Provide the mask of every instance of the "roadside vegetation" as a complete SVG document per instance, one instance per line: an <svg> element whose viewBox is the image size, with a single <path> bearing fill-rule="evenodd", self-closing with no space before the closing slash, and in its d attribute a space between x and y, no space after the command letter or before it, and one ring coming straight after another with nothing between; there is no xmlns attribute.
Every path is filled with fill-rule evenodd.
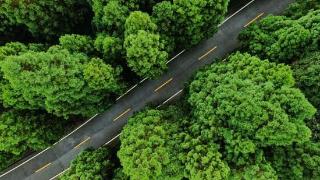
<svg viewBox="0 0 320 180"><path fill-rule="evenodd" d="M225 61L219 61L208 66L197 72L184 91L184 96L177 102L171 105L159 108L149 107L131 117L124 128L120 137L120 147L117 153L119 164L113 167L113 179L147 179L190 179L194 180L213 179L269 179L320 179L320 173L320 114L320 75L320 0L299 0L290 6L282 16L268 16L258 22L251 25L240 33L239 38L241 45L241 49L227 57Z"/></svg>
<svg viewBox="0 0 320 180"><path fill-rule="evenodd" d="M44 149L57 140L76 125L96 114L105 111L131 85L144 78L156 79L167 70L167 62L175 52L196 45L202 40L212 36L217 30L217 26L223 19L227 11L229 0L186 0L166 1L158 0L154 1L120 0L63 0L57 1L43 0L39 1L19 0L3 0L0 5L0 103L1 107L0 124L0 170L4 169L27 154ZM77 167L68 174L82 172L86 175L86 168ZM105 159L104 152L99 152L97 158ZM89 157L96 152L90 152L83 156ZM99 174L100 170L96 170L91 174ZM109 166L107 162L102 162L103 166ZM118 170L119 177L123 171ZM78 160L78 164L86 161Z"/></svg>

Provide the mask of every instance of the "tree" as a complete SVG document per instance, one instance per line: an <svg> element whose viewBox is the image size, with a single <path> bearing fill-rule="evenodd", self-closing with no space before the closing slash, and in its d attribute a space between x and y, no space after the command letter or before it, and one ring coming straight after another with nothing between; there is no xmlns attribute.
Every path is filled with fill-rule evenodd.
<svg viewBox="0 0 320 180"><path fill-rule="evenodd" d="M92 55L94 52L94 43L92 39L88 36L82 35L72 34L68 34L70 35L65 35L60 37L59 40L61 47L68 50L69 52L74 53L84 53L87 55Z"/></svg>
<svg viewBox="0 0 320 180"><path fill-rule="evenodd" d="M103 147L96 150L90 149L87 150L78 155L75 160L72 161L71 165L69 170L61 176L58 178L62 180L77 179L87 179L102 180L106 178L110 178L112 175L113 169L115 165L114 164L110 159L112 154L111 154L109 149Z"/></svg>
<svg viewBox="0 0 320 180"><path fill-rule="evenodd" d="M172 111L146 110L137 114L133 117L129 119L128 123L124 128L120 137L121 142L121 146L118 152L118 156L123 167L123 171L133 180L138 179L180 179L183 174L182 171L181 166L175 155L175 148L172 148L177 144L174 140L178 128L175 122L178 121L179 116L173 113L177 113L177 109L173 109Z"/></svg>
<svg viewBox="0 0 320 180"><path fill-rule="evenodd" d="M90 12L88 8L87 0L72 0L54 1L48 0L36 1L18 0L20 1L12 0L6 0L1 3L0 8L0 16L6 20L4 26L11 25L8 27L1 27L0 30L10 30L10 26L18 26L22 25L35 37L39 39L43 39L47 40L65 33L69 33L77 31L75 32L82 32L88 30L83 27L87 25L87 18L91 19L90 18Z"/></svg>
<svg viewBox="0 0 320 180"><path fill-rule="evenodd" d="M157 28L157 25L153 22L152 21L149 15L140 11L135 11L129 14L131 15L126 19L125 26L125 35L126 37L133 34L137 34L140 30L144 30L144 31L152 33L156 32Z"/></svg>
<svg viewBox="0 0 320 180"><path fill-rule="evenodd" d="M288 8L286 9L285 14L287 16L293 19L298 19L303 16L307 14L309 12L315 10L320 9L320 1L318 0L296 0L295 2L290 4Z"/></svg>
<svg viewBox="0 0 320 180"><path fill-rule="evenodd" d="M320 127L319 123L320 119L319 113L320 109L320 96L318 92L320 91L320 83L319 85L320 79L319 75L320 73L320 52L314 52L305 56L305 57L293 64L292 68L294 73L293 73L295 78L297 82L297 86L301 89L308 99L318 110L318 115L313 120L308 122L308 124L313 133L313 139L317 142L320 138Z"/></svg>
<svg viewBox="0 0 320 180"><path fill-rule="evenodd" d="M242 48L247 51L254 55L258 55L260 58L278 62L290 63L296 59L304 55L305 52L312 51L319 49L319 18L320 10L318 11L311 12L297 20L293 20L283 16L269 16L265 18L259 22L250 26L241 32L239 36L241 43Z"/></svg>
<svg viewBox="0 0 320 180"><path fill-rule="evenodd" d="M273 152L273 148L280 147L289 148L297 144L302 144L310 141L311 134L310 130L305 123L312 118L316 111L299 90L294 87L294 80L290 68L282 64L277 64L266 61L262 61L256 57L245 54L237 53L230 57L228 63L220 63L212 65L197 73L189 88L189 92L188 101L192 108L192 113L195 118L189 129L191 138L203 146L211 146L216 144L217 150L221 155L221 160L225 161L233 172L240 171L242 167L253 168L244 170L251 176L256 168L267 168L266 177L274 177L273 170L265 166L269 163L267 159L269 153ZM280 173L276 170L278 176Z"/></svg>
<svg viewBox="0 0 320 180"><path fill-rule="evenodd" d="M101 18L101 31L105 31L106 32L110 35L120 37L124 36L123 35L124 29L124 25L126 21L126 19L129 15L129 11L127 7L125 6L120 5L118 1L112 0L114 1L110 1L103 9L103 14Z"/></svg>
<svg viewBox="0 0 320 180"><path fill-rule="evenodd" d="M307 142L302 144L294 144L288 147L283 147L279 146L277 147L273 147L270 155L269 160L274 168L277 172L279 179L320 179L320 144L318 141L317 143L311 142Z"/></svg>
<svg viewBox="0 0 320 180"><path fill-rule="evenodd" d="M15 56L8 56L1 65L1 69L4 76L5 82L3 88L2 98L5 106L21 110L44 110L55 115L67 118L70 116L79 116L89 117L105 109L110 99L110 95L118 93L114 90L119 89L114 83L118 82L119 69L115 70L111 67L102 63L97 60L90 61L88 57L81 53L72 53L60 47L52 47L46 52L35 52L31 51ZM98 77L89 70L93 70L103 77ZM98 82L93 82L91 78L95 78Z"/></svg>
<svg viewBox="0 0 320 180"><path fill-rule="evenodd" d="M157 25L161 25L158 27L162 34L164 34L172 38L175 38L176 44L185 47L190 47L198 43L202 40L213 35L217 30L217 26L223 19L227 11L228 4L228 0L177 0L172 2L164 1L155 5L154 7L153 16Z"/></svg>
<svg viewBox="0 0 320 180"><path fill-rule="evenodd" d="M149 13L152 11L153 6L162 1L165 1L163 0L117 0L127 7L132 11L136 10L140 10Z"/></svg>
<svg viewBox="0 0 320 180"><path fill-rule="evenodd" d="M141 77L154 78L162 74L167 68L166 64L168 57L168 53L164 51L164 47L165 43L161 41L160 36L152 33L147 32L141 29L137 34L132 34L126 37L125 44L127 61L128 65L135 73Z"/></svg>
<svg viewBox="0 0 320 180"><path fill-rule="evenodd" d="M117 62L123 58L121 57L125 55L124 54L123 42L120 38L108 36L109 35L103 34L101 33L100 35L99 33L94 43L95 48L100 52L102 53L103 57L106 62Z"/></svg>
<svg viewBox="0 0 320 180"><path fill-rule="evenodd" d="M36 112L28 112L8 111L2 113L0 117L0 153L4 153L11 154L14 156L20 156L28 150L36 151L41 150L45 148L58 139L59 135L63 133L62 123L57 123L57 118L44 113Z"/></svg>

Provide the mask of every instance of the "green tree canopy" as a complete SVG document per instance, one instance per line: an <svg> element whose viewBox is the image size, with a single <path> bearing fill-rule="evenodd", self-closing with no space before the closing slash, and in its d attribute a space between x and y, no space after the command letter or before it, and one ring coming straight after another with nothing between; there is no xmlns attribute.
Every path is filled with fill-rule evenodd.
<svg viewBox="0 0 320 180"><path fill-rule="evenodd" d="M320 33L319 29L320 17L319 19L320 10L318 11L314 11L304 16L299 19L295 20L290 19L284 16L269 16L265 18L259 22L252 25L247 28L240 33L239 38L241 42L242 48L247 51L254 55L258 55L261 59L268 59L272 61L289 63L293 61L294 59L299 58L307 51L313 51L319 49L319 37Z"/></svg>
<svg viewBox="0 0 320 180"><path fill-rule="evenodd" d="M123 46L123 41L119 38L106 35L107 34L99 33L94 43L95 48L103 55L103 59L107 62L117 62L123 58L121 57L125 54Z"/></svg>
<svg viewBox="0 0 320 180"><path fill-rule="evenodd" d="M320 75L319 77L320 71L320 53L319 51L317 52L311 53L307 55L303 58L292 65L294 76L297 82L297 86L302 90L310 102L318 109L318 113L316 117L311 121L308 124L311 129L312 129L313 135L313 139L319 142L320 138L320 122L319 124L320 118L320 93L319 95L320 87Z"/></svg>
<svg viewBox="0 0 320 180"><path fill-rule="evenodd" d="M154 78L162 74L167 68L166 63L168 59L168 54L165 50L165 43L161 40L159 35L147 32L141 29L137 34L132 34L127 37L125 41L125 46L127 53L126 52L128 66L138 75L142 77Z"/></svg>
<svg viewBox="0 0 320 180"><path fill-rule="evenodd" d="M2 98L5 106L23 110L36 110L41 109L59 116L70 117L68 116L79 115L87 117L92 115L106 108L106 103L108 103L108 97L114 93L117 93L118 87L115 83L118 82L119 69L114 69L108 65L104 65L98 60L91 61L83 54L75 53L71 54L66 50L59 47L53 47L47 52L35 52L31 51L15 56L9 56L1 63L1 69L5 80L3 88ZM101 76L98 76L89 70L95 70Z"/></svg>
<svg viewBox="0 0 320 180"><path fill-rule="evenodd" d="M227 12L228 0L176 0L172 2L164 1L159 3L154 6L153 16L157 25L159 25L159 31L163 34L175 39L177 45L184 47L190 47L198 43L202 40L206 38L211 37L217 30L217 25L223 20L224 16Z"/></svg>
<svg viewBox="0 0 320 180"><path fill-rule="evenodd" d="M204 70L197 73L189 88L189 94L188 101L193 109L192 113L196 120L190 127L190 132L193 138L200 142L197 143L209 146L216 143L218 151L223 155L221 159L227 162L233 174L240 170L243 166L247 167L241 175L250 177L255 174L259 175L259 173L254 173L254 169L260 168L265 169L265 177L275 177L274 169L270 168L266 157L274 147L291 147L295 144L309 143L311 132L305 123L312 118L316 111L299 90L294 87L295 83L289 66L262 61L256 57L245 54L241 54L237 53L229 58L229 63L220 63L209 66Z"/></svg>
<svg viewBox="0 0 320 180"><path fill-rule="evenodd" d="M124 173L131 177L129 178L134 180L161 179L180 179L183 174L181 170L182 170L175 154L175 150L174 146L176 145L174 140L175 134L179 128L176 124L178 116L173 113L177 113L177 110L168 111L150 110L146 110L129 119L128 123L124 128L120 137L121 141L121 147L118 152L118 156L123 167Z"/></svg>
<svg viewBox="0 0 320 180"><path fill-rule="evenodd" d="M69 52L74 53L84 53L87 55L92 55L94 52L94 43L92 39L88 36L82 35L72 34L68 34L70 35L64 35L59 38L59 40L61 47L68 50Z"/></svg>
<svg viewBox="0 0 320 180"><path fill-rule="evenodd" d="M89 7L86 0L62 0L58 1L46 0L37 1L21 0L3 0L0 5L0 20L1 18L5 19L5 23L0 25L0 33L6 33L6 31L10 31L12 28L10 27L20 26L25 27L35 37L46 40L52 37L56 37L65 33L78 32L83 32L85 25L87 26L87 18L90 18L90 14Z"/></svg>
<svg viewBox="0 0 320 180"><path fill-rule="evenodd" d="M111 154L109 149L103 147L96 150L90 149L83 152L77 156L75 160L72 161L71 165L69 170L61 176L58 178L62 180L79 179L83 179L102 180L106 178L111 177L113 172L112 171L115 165L114 164L110 159L112 154Z"/></svg>
<svg viewBox="0 0 320 180"><path fill-rule="evenodd" d="M309 12L311 11L320 9L320 1L318 0L296 0L295 2L290 4L288 8L286 9L285 14L287 16L293 19L297 19L303 16Z"/></svg>
<svg viewBox="0 0 320 180"><path fill-rule="evenodd" d="M30 150L37 151L45 148L53 142L57 140L62 131L62 123L57 123L57 118L43 113L35 112L27 112L9 111L7 112L3 112L0 117L0 153L6 153L11 154L17 156L22 155L25 151Z"/></svg>

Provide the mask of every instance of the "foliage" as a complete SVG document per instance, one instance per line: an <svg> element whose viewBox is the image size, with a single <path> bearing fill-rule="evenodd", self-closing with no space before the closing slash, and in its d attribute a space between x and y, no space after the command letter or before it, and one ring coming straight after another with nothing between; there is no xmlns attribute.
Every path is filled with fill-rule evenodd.
<svg viewBox="0 0 320 180"><path fill-rule="evenodd" d="M248 50L251 54L256 55L263 59L268 59L272 61L290 63L295 59L300 57L306 52L315 50L319 48L319 25L320 21L319 16L320 11L313 11L297 20L289 19L283 16L269 16L265 18L258 23L252 25L240 33L239 38L241 42L243 50Z"/></svg>
<svg viewBox="0 0 320 180"><path fill-rule="evenodd" d="M123 171L133 180L138 179L180 179L182 174L181 170L181 166L175 155L175 148L173 148L175 144L174 138L178 128L175 122L179 119L174 114L176 110L169 111L151 110L146 110L137 114L133 117L129 119L128 123L124 128L120 137L121 141L121 146L118 152L118 156L123 167Z"/></svg>
<svg viewBox="0 0 320 180"><path fill-rule="evenodd" d="M0 5L0 16L6 21L0 28L0 33L3 33L11 29L16 26L22 26L26 28L33 36L38 38L47 40L53 37L56 37L65 33L75 32L79 32L85 28L76 28L78 27L82 27L86 24L87 18L91 16L88 7L86 0L64 0L60 1L44 0L38 1L18 0L3 0Z"/></svg>
<svg viewBox="0 0 320 180"><path fill-rule="evenodd" d="M241 54L237 53L229 58L229 63L220 63L212 65L204 70L197 73L189 88L189 96L188 101L193 109L192 113L196 120L191 124L190 129L191 139L203 145L210 146L216 144L217 150L222 154L221 159L227 162L233 173L239 171L242 167L246 167L245 171L242 175L251 179L258 178L261 174L257 177L253 177L255 169L260 168L265 169L264 177L276 177L274 171L270 169L266 158L273 148L280 147L290 147L296 144L301 144L309 142L311 134L310 130L305 123L312 118L316 111L299 90L294 87L294 80L290 68L282 64L277 64L266 61L262 61L256 57L245 54ZM190 148L195 146L189 143ZM277 176L280 170L276 170Z"/></svg>
<svg viewBox="0 0 320 180"><path fill-rule="evenodd" d="M58 116L62 116L66 118L75 115L80 115L86 117L90 116L104 109L103 104L107 103L107 98L119 88L113 83L117 82L119 70L114 70L108 65L103 65L97 60L90 62L87 56L77 53L70 54L67 50L62 49L58 47L53 47L47 52L36 52L30 51L17 56L9 56L1 65L1 69L4 75L5 82L3 88L2 100L5 106L23 110L45 110ZM89 70L93 70L106 77L98 77ZM89 78L95 78L99 82L94 82ZM109 82L107 84L97 84Z"/></svg>
<svg viewBox="0 0 320 180"><path fill-rule="evenodd" d="M164 51L164 46L165 44L161 41L160 36L152 33L147 32L141 29L137 34L132 34L127 37L125 43L125 47L127 51L127 58L128 66L137 74L142 77L154 78L162 74L167 68L166 64L168 57L168 53Z"/></svg>
<svg viewBox="0 0 320 180"><path fill-rule="evenodd" d="M172 2L164 1L155 5L154 7L153 16L157 25L159 25L159 29L161 33L175 39L177 45L181 45L185 47L190 47L198 43L203 39L210 37L217 31L217 26L222 20L227 11L228 0L177 0Z"/></svg>
<svg viewBox="0 0 320 180"><path fill-rule="evenodd" d="M109 149L103 147L96 150L94 150L90 149L83 152L79 155L77 156L75 160L72 161L70 168L66 173L59 177L59 179L63 180L76 179L87 179L102 180L112 175L112 170L114 166L114 164L110 161L111 157L110 158L111 153L110 153Z"/></svg>
<svg viewBox="0 0 320 180"><path fill-rule="evenodd" d="M289 5L289 6L285 12L284 14L289 17L293 19L297 19L303 16L309 12L311 11L320 9L320 1L318 0L295 0L297 1L293 3Z"/></svg>
<svg viewBox="0 0 320 180"><path fill-rule="evenodd" d="M320 93L319 95L320 87L320 75L319 77L320 71L320 52L316 52L309 54L292 65L292 69L293 67L294 76L297 82L297 86L301 89L312 104L318 109L320 109Z"/></svg>
<svg viewBox="0 0 320 180"><path fill-rule="evenodd" d="M319 114L320 108L320 97L319 93L320 89L320 75L319 77L320 71L320 51L309 54L303 58L292 65L293 73L294 71L294 76L297 82L297 86L302 90L308 99L318 110L318 114L313 120L308 122L309 127L312 129L313 135L313 139L319 142L320 138L320 124L319 122L320 118Z"/></svg>
<svg viewBox="0 0 320 180"><path fill-rule="evenodd" d="M157 29L157 25L154 23L152 21L149 15L140 11L134 11L136 12L132 12L128 18L126 19L125 26L125 35L128 36L132 34L136 34L141 30L143 30L147 32L155 32Z"/></svg>
<svg viewBox="0 0 320 180"><path fill-rule="evenodd" d="M112 179L113 180L129 180L129 176L128 176L123 172L123 168L118 168L114 170L114 175Z"/></svg>
<svg viewBox="0 0 320 180"><path fill-rule="evenodd" d="M59 40L61 47L68 50L69 52L74 53L86 53L84 54L90 55L94 53L94 50L93 41L90 37L83 35L72 34L68 35L65 35L60 37Z"/></svg>
<svg viewBox="0 0 320 180"><path fill-rule="evenodd" d="M320 179L320 143L306 142L308 143L294 145L287 147L273 147L271 153L270 160L273 166L277 172L279 179Z"/></svg>
<svg viewBox="0 0 320 180"><path fill-rule="evenodd" d="M62 132L62 123L56 123L57 118L48 115L43 113L35 112L27 113L25 112L10 111L6 112L3 112L0 117L0 153L7 153L16 156L22 155L25 151L30 150L36 151L43 149L53 142L58 139L59 132Z"/></svg>
<svg viewBox="0 0 320 180"><path fill-rule="evenodd" d="M124 30L124 25L129 14L129 11L127 7L126 6L122 6L118 1L112 0L114 1L110 1L103 9L103 14L101 18L100 25L98 23L98 28L99 26L101 30L106 32L110 34L108 35L122 37Z"/></svg>
<svg viewBox="0 0 320 180"><path fill-rule="evenodd" d="M101 33L100 35L99 33L94 43L95 48L100 52L102 53L104 60L106 60L106 62L115 62L122 58L123 52L123 44L122 40L116 37L112 37Z"/></svg>

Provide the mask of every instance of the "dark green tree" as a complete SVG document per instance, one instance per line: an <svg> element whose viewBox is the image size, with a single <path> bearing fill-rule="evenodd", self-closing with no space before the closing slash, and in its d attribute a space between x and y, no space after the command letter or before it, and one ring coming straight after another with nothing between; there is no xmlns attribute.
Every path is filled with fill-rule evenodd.
<svg viewBox="0 0 320 180"><path fill-rule="evenodd" d="M259 22L250 26L240 33L239 38L241 42L243 49L249 52L254 55L258 55L261 59L268 59L272 61L290 63L296 59L304 55L305 52L312 51L319 49L319 42L320 28L319 24L320 20L319 16L320 14L320 10L314 11L296 20L290 19L284 16L269 16L265 18Z"/></svg>
<svg viewBox="0 0 320 180"><path fill-rule="evenodd" d="M57 123L58 119L55 117L44 113L36 112L8 111L2 113L0 117L0 158L6 158L9 162L16 157L20 157L22 155L27 151L38 151L44 149L59 138L63 131L63 123Z"/></svg>
<svg viewBox="0 0 320 180"><path fill-rule="evenodd" d="M184 47L190 47L198 43L202 40L206 38L211 37L217 30L217 26L223 19L227 11L228 4L229 0L177 0L172 2L164 1L159 3L154 6L153 15L156 23L159 27L159 31L163 34L175 39L177 45Z"/></svg>
<svg viewBox="0 0 320 180"><path fill-rule="evenodd" d="M290 4L288 8L286 10L284 14L289 17L293 19L297 19L303 16L309 12L310 11L316 10L320 9L320 1L318 0L296 0L295 2Z"/></svg>
<svg viewBox="0 0 320 180"><path fill-rule="evenodd" d="M124 28L124 26L126 19L129 15L129 11L127 7L126 6L122 6L119 2L115 0L111 0L111 1L107 3L107 5L102 8L101 19L102 20L97 20L97 26L100 31L108 33L109 35L121 37L123 36Z"/></svg>
<svg viewBox="0 0 320 180"><path fill-rule="evenodd" d="M277 172L279 179L320 179L320 143L307 142L303 144L293 144L292 146L280 147L282 146L273 147L269 156L269 160L274 168Z"/></svg>
<svg viewBox="0 0 320 180"><path fill-rule="evenodd" d="M72 161L70 168L66 173L59 177L59 179L63 180L78 179L83 179L102 180L111 177L113 172L114 164L110 159L112 154L111 154L109 149L102 147L96 150L90 149L83 152L77 156L75 160Z"/></svg>
<svg viewBox="0 0 320 180"><path fill-rule="evenodd" d="M316 142L320 140L320 114L319 116L320 108L320 97L319 93L320 89L320 75L319 77L320 71L320 52L315 52L307 55L303 58L292 65L293 70L295 79L296 79L297 85L304 93L308 99L318 110L318 115L312 120L308 122L308 124L313 133L313 138Z"/></svg>
<svg viewBox="0 0 320 180"><path fill-rule="evenodd" d="M120 38L108 36L109 35L103 34L101 33L100 35L99 33L94 43L95 48L103 55L103 59L107 62L119 62L123 57L125 53L124 50L123 46L123 42Z"/></svg>
<svg viewBox="0 0 320 180"><path fill-rule="evenodd" d="M2 31L10 31L11 27L20 26L25 27L35 37L46 40L66 33L87 31L89 29L85 29L85 26L89 27L87 23L90 16L89 6L86 0L63 0L59 1L45 0L38 1L20 0L3 0L0 5L0 17L5 18L5 23L1 25L0 29L0 33L5 33Z"/></svg>

